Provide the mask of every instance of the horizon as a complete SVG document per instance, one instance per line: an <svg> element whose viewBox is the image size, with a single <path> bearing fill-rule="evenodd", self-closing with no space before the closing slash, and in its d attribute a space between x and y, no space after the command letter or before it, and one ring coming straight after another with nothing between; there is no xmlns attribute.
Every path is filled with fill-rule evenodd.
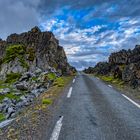
<svg viewBox="0 0 140 140"><path fill-rule="evenodd" d="M75 0L71 1L65 0L60 0L59 2L55 0L50 2L49 1L41 0L30 1L26 0L16 1L12 2L12 0L6 0L0 2L1 7L0 10L0 17L1 15L0 25L1 29L0 38L5 39L9 35L13 33L19 33L27 31L31 29L32 27L37 26L43 31L51 31L60 42L60 45L64 48L68 58L68 61L79 70L86 68L90 66L94 66L98 62L103 61L107 61L109 56L112 52L116 52L122 49L133 49L136 45L140 44L140 18L139 14L140 2L139 0L130 1L122 0L118 0L116 3L111 0L87 0L89 1L81 0ZM13 5L10 4L13 3Z"/></svg>

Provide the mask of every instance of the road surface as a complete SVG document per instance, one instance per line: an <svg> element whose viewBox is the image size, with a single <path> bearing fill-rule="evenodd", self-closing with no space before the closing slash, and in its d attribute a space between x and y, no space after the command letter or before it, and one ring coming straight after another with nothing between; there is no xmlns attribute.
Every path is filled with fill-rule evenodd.
<svg viewBox="0 0 140 140"><path fill-rule="evenodd" d="M139 105L125 97L111 86L106 84L99 79L94 77L83 74L79 74L72 82L70 86L66 90L63 96L59 101L57 107L50 123L50 127L46 131L46 135L45 139L48 140L140 140L140 109Z"/></svg>

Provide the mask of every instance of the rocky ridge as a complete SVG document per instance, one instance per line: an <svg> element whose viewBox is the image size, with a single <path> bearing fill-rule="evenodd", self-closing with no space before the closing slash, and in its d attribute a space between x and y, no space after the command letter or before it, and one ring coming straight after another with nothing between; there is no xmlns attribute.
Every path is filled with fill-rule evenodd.
<svg viewBox="0 0 140 140"><path fill-rule="evenodd" d="M77 70L68 63L66 55L63 48L59 45L59 41L55 37L52 32L42 32L38 27L34 27L29 31L24 33L18 34L13 34L7 37L6 41L0 40L0 121L6 118L9 118L13 116L22 108L29 105L35 97L37 97L46 90L47 90L52 83L59 77L63 75L66 75L74 73Z"/></svg>
<svg viewBox="0 0 140 140"><path fill-rule="evenodd" d="M124 82L128 83L133 86L136 87L139 85L140 85L140 45L136 45L134 49L132 50L124 50L124 49L118 52L112 53L109 57L109 61L107 62L99 62L94 68L90 67L90 68L83 70L87 73L94 73L104 75L111 75L111 74L116 78L122 79Z"/></svg>

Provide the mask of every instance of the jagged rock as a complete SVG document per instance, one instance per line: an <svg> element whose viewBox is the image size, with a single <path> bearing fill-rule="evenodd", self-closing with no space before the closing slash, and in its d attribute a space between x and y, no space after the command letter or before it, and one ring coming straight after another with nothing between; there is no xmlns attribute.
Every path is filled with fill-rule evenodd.
<svg viewBox="0 0 140 140"><path fill-rule="evenodd" d="M3 109L3 105L1 104L0 104L0 111L1 113Z"/></svg>
<svg viewBox="0 0 140 140"><path fill-rule="evenodd" d="M18 83L20 84L16 84L16 88L19 90L28 90L27 84L26 86L25 83Z"/></svg>
<svg viewBox="0 0 140 140"><path fill-rule="evenodd" d="M0 55L1 53L1 47L2 49L2 53L5 54L6 52L6 47L2 47L5 46L6 46L14 44L23 44L26 48L23 55L22 56L25 61L21 66L21 59L19 62L19 58L17 58L13 61L10 62L6 64L2 64L1 68L0 75L4 74L5 75L4 71L12 72L10 71L23 73L27 71L34 72L36 71L36 67L37 67L42 70L45 71L51 67L56 69L61 69L63 73L66 73L72 70L75 70L68 64L67 60L63 47L62 48L59 44L59 42L55 37L52 32L41 32L41 30L37 27L35 27L31 29L31 31L20 34L13 34L7 37L7 39L3 44L1 40L0 43ZM23 65L26 63L30 67L26 68L23 68Z"/></svg>
<svg viewBox="0 0 140 140"><path fill-rule="evenodd" d="M15 92L14 95L19 96L23 94L20 92Z"/></svg>
<svg viewBox="0 0 140 140"><path fill-rule="evenodd" d="M6 104L11 103L12 103L12 100L6 97L5 97L2 102L4 103L8 103Z"/></svg>
<svg viewBox="0 0 140 140"><path fill-rule="evenodd" d="M12 91L8 88L5 88L4 90L3 88L3 94L11 93L9 92Z"/></svg>
<svg viewBox="0 0 140 140"><path fill-rule="evenodd" d="M24 81L28 81L30 77L31 78L34 74L33 73L27 72L26 73L25 72L19 80L20 82Z"/></svg>
<svg viewBox="0 0 140 140"><path fill-rule="evenodd" d="M15 109L13 107L9 107L7 110L7 113L6 118L9 118L14 112L15 114Z"/></svg>
<svg viewBox="0 0 140 140"><path fill-rule="evenodd" d="M22 100L26 100L26 97L24 95L19 98Z"/></svg>
<svg viewBox="0 0 140 140"><path fill-rule="evenodd" d="M11 35L7 37L6 41L0 40L0 77L3 81L11 83L14 93L15 96L20 96L20 100L12 100L8 98L4 98L4 99L0 105L0 111L2 111L7 114L7 118L8 118L14 115L17 111L31 103L35 97L37 97L48 88L50 84L48 79L46 82L43 78L43 75L50 73L50 72L56 74L56 76L60 76L63 74L70 74L76 71L76 69L75 68L70 66L67 60L67 58L63 48L59 45L59 41L57 40L52 32L41 32L41 31L37 26L33 28L30 31L19 34L11 34ZM10 88L8 89L1 89L0 94L6 94L10 92ZM23 91L29 92L25 95L21 96Z"/></svg>
<svg viewBox="0 0 140 140"><path fill-rule="evenodd" d="M110 68L110 64L106 62L99 62L99 64L98 62L94 68L90 67L89 68L84 70L85 73L93 73L105 75L109 73L111 69Z"/></svg>
<svg viewBox="0 0 140 140"><path fill-rule="evenodd" d="M42 73L42 70L40 68L36 68L35 73L34 71L35 75L38 75Z"/></svg>
<svg viewBox="0 0 140 140"><path fill-rule="evenodd" d="M8 88L3 88L5 89L0 89L0 94L5 94L10 93L10 89Z"/></svg>

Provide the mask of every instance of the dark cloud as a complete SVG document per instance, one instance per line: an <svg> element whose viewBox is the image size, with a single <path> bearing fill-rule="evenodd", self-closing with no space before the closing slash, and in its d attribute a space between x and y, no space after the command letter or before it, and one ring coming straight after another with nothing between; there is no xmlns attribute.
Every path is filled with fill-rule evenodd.
<svg viewBox="0 0 140 140"><path fill-rule="evenodd" d="M28 30L34 26L39 25L42 30L49 30L53 31L56 36L60 41L61 45L63 45L65 49L69 59L70 63L80 69L84 67L92 66L96 64L96 62L107 60L108 55L113 51L117 51L123 48L124 49L133 48L135 45L140 43L140 16L139 12L140 6L140 0L78 0L0 0L0 37L5 38L10 34L15 32L18 33L23 31ZM82 11L87 11L85 10L89 11L85 14L83 14L81 18L79 18ZM78 13L73 14L76 10ZM61 21L59 17L62 17Z"/></svg>
<svg viewBox="0 0 140 140"><path fill-rule="evenodd" d="M0 36L1 38L5 38L10 34L16 32L18 33L23 31L27 30L36 25L38 25L38 18L39 16L37 11L36 10L39 3L39 1L37 0L32 1L24 0L1 0L0 3Z"/></svg>

